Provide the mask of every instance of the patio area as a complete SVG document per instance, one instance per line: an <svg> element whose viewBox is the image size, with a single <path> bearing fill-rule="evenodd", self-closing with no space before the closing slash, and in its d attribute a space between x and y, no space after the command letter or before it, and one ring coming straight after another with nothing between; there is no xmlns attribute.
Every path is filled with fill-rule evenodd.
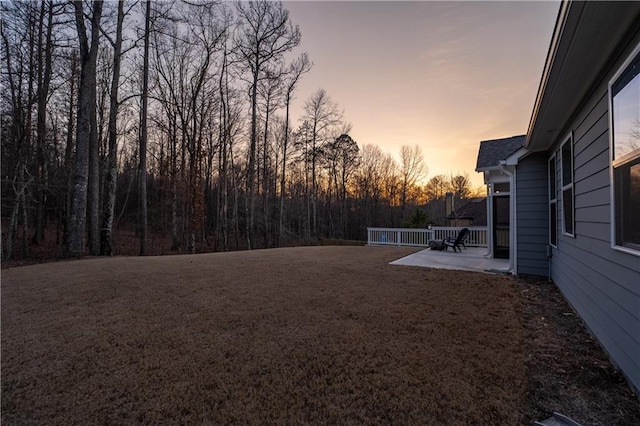
<svg viewBox="0 0 640 426"><path fill-rule="evenodd" d="M460 270L493 273L498 273L505 272L509 265L509 259L497 259L483 257L487 252L487 247L469 247L461 252L454 253L450 250L446 251L437 251L426 249L407 256L389 263L393 265L426 267L441 269Z"/></svg>

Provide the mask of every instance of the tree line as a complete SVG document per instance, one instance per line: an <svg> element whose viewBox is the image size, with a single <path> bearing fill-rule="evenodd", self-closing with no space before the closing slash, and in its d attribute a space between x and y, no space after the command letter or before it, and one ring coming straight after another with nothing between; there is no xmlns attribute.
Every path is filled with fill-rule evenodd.
<svg viewBox="0 0 640 426"><path fill-rule="evenodd" d="M40 2L14 1L1 2L2 106L1 126L2 148L2 257L5 261L54 237L66 256L112 255L118 230L129 229L137 235L140 255L148 254L150 234L170 239L170 250L192 254L205 246L212 250L237 250L309 243L321 238L364 239L367 226L402 226L419 206L431 205L428 221L441 225L445 218L435 206L451 191L461 200L472 195L468 176L435 176L425 183L427 167L420 147L401 146L398 160L378 147L357 142L350 136L351 128L342 111L325 90L319 89L306 98L300 119L291 121L291 105L302 77L314 66L306 53L296 53L301 46L301 32L281 2L93 1L44 0Z"/></svg>

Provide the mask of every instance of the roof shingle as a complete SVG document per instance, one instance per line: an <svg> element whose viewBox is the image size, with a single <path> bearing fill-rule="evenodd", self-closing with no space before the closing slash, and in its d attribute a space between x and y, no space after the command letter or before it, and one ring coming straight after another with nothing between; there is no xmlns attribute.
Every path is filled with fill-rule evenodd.
<svg viewBox="0 0 640 426"><path fill-rule="evenodd" d="M526 135L520 135L507 138L483 141L480 144L477 161L476 171L482 171L489 168L497 167L502 159L503 161L517 150L523 146Z"/></svg>

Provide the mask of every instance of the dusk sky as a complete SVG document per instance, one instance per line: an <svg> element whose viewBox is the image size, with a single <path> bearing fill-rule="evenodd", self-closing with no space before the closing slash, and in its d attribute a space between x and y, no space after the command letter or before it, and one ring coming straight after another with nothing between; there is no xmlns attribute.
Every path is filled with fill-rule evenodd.
<svg viewBox="0 0 640 426"><path fill-rule="evenodd" d="M429 171L428 176L467 172L475 186L482 185L482 175L474 171L480 141L526 133L560 2L429 2L425 1L401 2L343 1L324 2L298 1L285 3L293 22L299 25L302 33L302 44L298 51L307 51L314 64L313 70L304 77L297 91L294 107L300 110L305 99L318 88L326 89L331 98L344 110L346 119L354 125L351 135L359 145L374 144L397 158L401 145L418 145L422 148Z"/></svg>

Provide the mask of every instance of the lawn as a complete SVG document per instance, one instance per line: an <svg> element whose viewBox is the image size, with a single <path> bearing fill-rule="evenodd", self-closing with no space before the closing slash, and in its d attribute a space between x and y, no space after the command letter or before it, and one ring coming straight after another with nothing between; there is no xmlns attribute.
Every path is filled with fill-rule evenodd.
<svg viewBox="0 0 640 426"><path fill-rule="evenodd" d="M548 390L534 396L540 372L531 353L536 340L532 314L524 308L523 288L513 278L486 274L392 266L388 263L416 250L407 248L383 247L307 247L184 256L97 258L2 269L2 424L140 423L343 424L523 424L555 407L540 405L541 398L553 399ZM632 401L608 416L623 423L640 412Z"/></svg>

